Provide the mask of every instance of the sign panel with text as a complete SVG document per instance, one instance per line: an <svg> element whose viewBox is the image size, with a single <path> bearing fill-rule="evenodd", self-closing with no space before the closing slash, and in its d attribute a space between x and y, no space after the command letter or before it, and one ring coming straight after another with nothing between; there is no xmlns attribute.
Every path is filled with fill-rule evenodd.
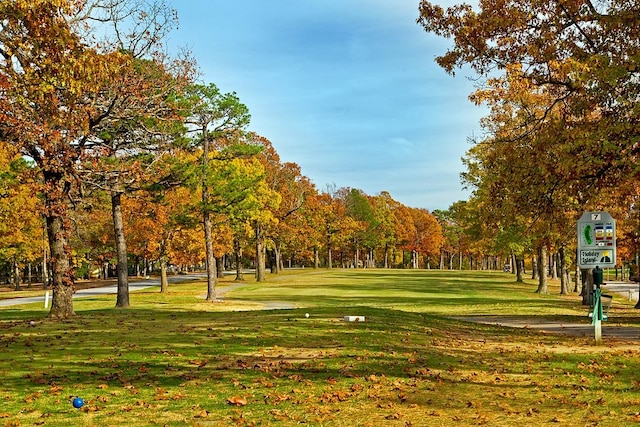
<svg viewBox="0 0 640 427"><path fill-rule="evenodd" d="M616 238L615 221L608 212L585 212L578 221L577 232L578 230L578 264L581 269L589 269L598 266L602 268L607 267L615 267L616 263Z"/></svg>

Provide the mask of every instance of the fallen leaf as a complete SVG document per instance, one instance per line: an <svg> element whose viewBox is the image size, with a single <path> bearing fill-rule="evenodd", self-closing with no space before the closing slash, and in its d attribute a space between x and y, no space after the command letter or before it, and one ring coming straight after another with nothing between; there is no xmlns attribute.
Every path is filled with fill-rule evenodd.
<svg viewBox="0 0 640 427"><path fill-rule="evenodd" d="M208 415L209 414L208 411L204 410L202 410L200 411L194 415L194 418L206 418Z"/></svg>
<svg viewBox="0 0 640 427"><path fill-rule="evenodd" d="M238 396L234 396L227 399L227 403L231 405L240 406L245 406L248 402L246 398L244 397Z"/></svg>

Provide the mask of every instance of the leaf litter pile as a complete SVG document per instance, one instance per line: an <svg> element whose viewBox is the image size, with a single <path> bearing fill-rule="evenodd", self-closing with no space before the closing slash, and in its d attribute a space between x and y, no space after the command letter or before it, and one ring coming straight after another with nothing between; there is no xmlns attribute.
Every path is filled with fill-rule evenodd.
<svg viewBox="0 0 640 427"><path fill-rule="evenodd" d="M277 426L300 425L355 426L530 425L572 425L615 426L640 422L639 350L630 344L595 347L586 339L546 335L531 331L468 323L387 309L359 307L346 310L366 316L367 322L342 322L343 309L325 308L316 310L309 319L298 309L261 312L190 312L145 310L84 312L70 323L15 321L0 321L0 373L4 381L0 393L0 425L202 425ZM71 403L75 397L82 397L85 405L76 410Z"/></svg>

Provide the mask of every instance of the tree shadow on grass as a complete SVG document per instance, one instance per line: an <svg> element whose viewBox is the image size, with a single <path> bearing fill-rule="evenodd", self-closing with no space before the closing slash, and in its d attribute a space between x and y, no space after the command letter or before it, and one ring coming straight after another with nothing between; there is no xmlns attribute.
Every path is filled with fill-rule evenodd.
<svg viewBox="0 0 640 427"><path fill-rule="evenodd" d="M129 385L140 387L150 384L164 388L177 386L187 381L215 379L229 381L234 377L248 373L250 377L280 373L301 375L310 381L321 381L331 377L340 377L347 373L360 377L383 374L398 377L408 377L421 365L441 368L455 364L459 355L443 351L434 345L433 325L446 328L454 327L474 333L475 327L410 313L367 307L350 307L341 310L316 308L310 318L304 318L302 310L280 310L264 312L201 313L160 310L132 310L126 313L99 310L82 313L74 323L66 324L45 321L33 327L20 321L7 328L0 341L0 346L5 349L0 370L11 372L3 382L4 389L15 391L41 385L104 384L117 387ZM362 323L343 322L342 315L345 311L365 315L366 321ZM507 331L495 328L492 333L507 337ZM413 354L421 363L408 363ZM357 363L352 363L355 357L363 358Z"/></svg>

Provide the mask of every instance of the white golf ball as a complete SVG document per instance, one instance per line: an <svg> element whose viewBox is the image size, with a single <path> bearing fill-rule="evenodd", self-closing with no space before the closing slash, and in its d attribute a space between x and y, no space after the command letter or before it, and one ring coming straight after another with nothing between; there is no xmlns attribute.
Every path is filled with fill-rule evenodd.
<svg viewBox="0 0 640 427"><path fill-rule="evenodd" d="M309 318L310 314L309 316L309 313L305 313L305 317L308 318Z"/></svg>

